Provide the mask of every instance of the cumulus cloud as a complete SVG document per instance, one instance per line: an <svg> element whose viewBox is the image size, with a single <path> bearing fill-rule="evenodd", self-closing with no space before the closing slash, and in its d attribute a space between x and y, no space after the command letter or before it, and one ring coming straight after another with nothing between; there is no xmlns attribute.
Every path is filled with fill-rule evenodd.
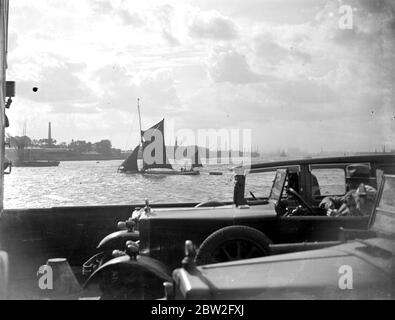
<svg viewBox="0 0 395 320"><path fill-rule="evenodd" d="M238 34L236 26L232 20L222 15L216 11L212 11L208 12L199 12L194 16L193 16L188 28L190 36L196 38L208 39L221 40L231 40L237 38Z"/></svg>
<svg viewBox="0 0 395 320"><path fill-rule="evenodd" d="M136 81L132 81L130 73L124 68L120 66L107 65L95 72L92 79L98 81L101 89L100 108L114 108L118 110L130 110L134 109L137 98L141 98L144 103L144 111L147 116L158 116L158 110L161 110L161 116L172 113L179 106L179 102L174 80L171 73L165 70L152 73Z"/></svg>
<svg viewBox="0 0 395 320"><path fill-rule="evenodd" d="M308 79L296 79L298 80L278 81L272 86L274 90L271 92L279 99L297 104L298 103L313 104L317 105L317 109L320 104L329 104L335 102L337 99L337 95L328 85L319 83L315 81Z"/></svg>
<svg viewBox="0 0 395 320"><path fill-rule="evenodd" d="M332 0L327 2L325 6L317 14L315 19L317 23L316 26L323 31L326 39L334 39L344 44L353 44L353 41L367 41L375 43L383 37L386 37L391 30L391 26L395 19L395 3L390 0L365 0L339 1ZM352 9L352 29L343 29L339 27L339 20L343 13L339 12L339 7L343 5L347 6Z"/></svg>
<svg viewBox="0 0 395 320"><path fill-rule="evenodd" d="M174 33L174 29L176 29L176 25L177 21L176 17L175 17L178 12L174 6L167 4L157 6L152 10L153 16L151 19L151 27L156 25L159 30L161 36L165 43L170 46L176 46L180 45L180 41Z"/></svg>
<svg viewBox="0 0 395 320"><path fill-rule="evenodd" d="M331 83L332 87L344 96L345 92L349 96L356 92L360 95L367 91L379 96L387 93L381 89L393 87L395 68L393 62L395 58L395 34L391 27L395 17L394 3L390 1L375 1L355 0L350 3L353 7L353 25L351 30L340 29L337 24L339 16L332 14L338 6L338 2L330 1L318 16L317 35L323 39L321 51L328 62L332 59L337 59L337 64L327 76L327 81Z"/></svg>
<svg viewBox="0 0 395 320"><path fill-rule="evenodd" d="M106 14L110 13L113 9L113 7L110 1L104 0L93 0L91 3L91 7L94 12L100 14Z"/></svg>
<svg viewBox="0 0 395 320"><path fill-rule="evenodd" d="M213 52L210 57L208 61L208 71L211 78L216 82L228 82L236 84L241 84L257 82L264 80L262 76L254 72L248 64L245 56L230 48L229 50Z"/></svg>
<svg viewBox="0 0 395 320"><path fill-rule="evenodd" d="M116 5L113 2L105 0L97 0L90 2L90 7L93 13L100 15L115 17L117 19L123 24L128 26L139 27L143 26L145 23L144 19L139 13L132 11L121 2L120 4Z"/></svg>
<svg viewBox="0 0 395 320"><path fill-rule="evenodd" d="M162 30L162 35L165 41L171 46L175 46L180 45L180 41L173 36L168 30Z"/></svg>
<svg viewBox="0 0 395 320"><path fill-rule="evenodd" d="M275 38L276 34L269 31L264 31L255 36L253 40L253 45L254 53L256 56L257 61L270 66L275 66L287 59L290 60L289 63L299 63L297 62L307 63L311 62L312 58L310 54L306 52L297 47L301 40L297 38L301 34L294 34L294 37L290 39L287 39L281 43L277 40L276 42Z"/></svg>
<svg viewBox="0 0 395 320"><path fill-rule="evenodd" d="M269 23L282 24L293 24L293 25L311 21L311 18L320 10L327 0L253 0L236 1L222 0L215 0L215 6L217 10L233 18L237 18L245 20L249 23L258 23L264 21ZM199 5L204 9L212 8L213 4L212 0L198 0ZM196 3L198 1L194 0L192 3Z"/></svg>
<svg viewBox="0 0 395 320"><path fill-rule="evenodd" d="M125 9L118 9L116 12L116 13L124 24L134 26L143 26L144 24L144 20L138 13L134 12L132 12L132 13Z"/></svg>
<svg viewBox="0 0 395 320"><path fill-rule="evenodd" d="M255 36L254 44L256 55L261 59L267 60L268 63L276 63L288 57L289 51L285 48L276 43L273 38L273 35L268 32Z"/></svg>
<svg viewBox="0 0 395 320"><path fill-rule="evenodd" d="M66 114L95 114L100 112L97 103L82 104L74 103L59 102L54 104L50 104L50 110L51 114L61 114L59 115Z"/></svg>
<svg viewBox="0 0 395 320"><path fill-rule="evenodd" d="M94 99L92 90L79 78L77 74L83 71L86 65L82 64L63 63L57 66L51 66L42 68L40 73L36 75L36 79L33 81L18 81L18 93L21 97L30 99L37 102L48 103L55 105L57 104L74 103L89 103ZM37 93L32 92L32 87L37 87L38 89Z"/></svg>

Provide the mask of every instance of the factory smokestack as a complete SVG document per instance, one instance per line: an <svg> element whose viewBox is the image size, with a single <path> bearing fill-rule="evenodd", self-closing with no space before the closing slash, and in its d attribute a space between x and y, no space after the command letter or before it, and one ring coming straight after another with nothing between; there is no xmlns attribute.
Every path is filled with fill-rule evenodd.
<svg viewBox="0 0 395 320"><path fill-rule="evenodd" d="M51 145L52 145L52 137L51 126L51 122L49 122L48 129L48 144Z"/></svg>

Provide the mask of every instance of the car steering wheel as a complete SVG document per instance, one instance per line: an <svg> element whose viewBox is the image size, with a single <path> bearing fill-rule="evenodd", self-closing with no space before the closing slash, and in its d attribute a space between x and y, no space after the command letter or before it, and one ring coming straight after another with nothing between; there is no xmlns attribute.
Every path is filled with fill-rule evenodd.
<svg viewBox="0 0 395 320"><path fill-rule="evenodd" d="M301 204L307 209L310 214L313 214L313 208L303 199L301 195L292 188L288 188L288 192L294 196L299 202Z"/></svg>

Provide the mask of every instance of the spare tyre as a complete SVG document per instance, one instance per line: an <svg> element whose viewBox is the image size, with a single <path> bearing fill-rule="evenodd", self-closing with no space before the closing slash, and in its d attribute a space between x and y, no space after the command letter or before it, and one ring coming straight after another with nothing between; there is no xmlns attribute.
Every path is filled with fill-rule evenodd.
<svg viewBox="0 0 395 320"><path fill-rule="evenodd" d="M199 248L196 258L197 265L225 262L253 258L270 255L270 250L269 246L271 242L268 237L258 230L247 226L230 226L217 230L205 239Z"/></svg>

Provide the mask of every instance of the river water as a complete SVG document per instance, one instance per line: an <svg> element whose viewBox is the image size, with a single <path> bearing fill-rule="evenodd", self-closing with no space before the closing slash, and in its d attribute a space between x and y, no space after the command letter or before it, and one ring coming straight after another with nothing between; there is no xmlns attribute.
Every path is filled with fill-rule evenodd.
<svg viewBox="0 0 395 320"><path fill-rule="evenodd" d="M35 208L61 206L114 205L122 204L143 203L146 197L153 203L176 202L196 202L212 200L228 201L232 199L233 191L233 173L228 170L232 165L209 165L202 168L200 176L153 175L127 174L117 173L117 169L122 161L93 161L61 162L59 167L37 168L23 168L19 167L13 168L11 175L5 175L5 192L4 207L8 209L15 208ZM224 174L220 176L208 175L210 171L219 171Z"/></svg>
<svg viewBox="0 0 395 320"><path fill-rule="evenodd" d="M5 192L4 205L5 209L28 208L46 208L64 206L116 205L131 204L142 204L147 197L151 203L201 202L208 201L232 201L234 182L233 178L234 174L230 169L235 165L226 164L206 165L200 169L201 174L196 176L123 174L117 173L117 169L122 161L93 161L61 162L59 167L37 168L13 168L12 173L5 176ZM274 172L248 174L246 184L246 195L250 196L250 190L258 197L268 196L270 191L275 174ZM344 194L344 172L337 173L333 171L324 170L315 173L319 179L322 194ZM209 172L221 172L223 175L210 175ZM174 165L175 169L180 169L180 165Z"/></svg>

